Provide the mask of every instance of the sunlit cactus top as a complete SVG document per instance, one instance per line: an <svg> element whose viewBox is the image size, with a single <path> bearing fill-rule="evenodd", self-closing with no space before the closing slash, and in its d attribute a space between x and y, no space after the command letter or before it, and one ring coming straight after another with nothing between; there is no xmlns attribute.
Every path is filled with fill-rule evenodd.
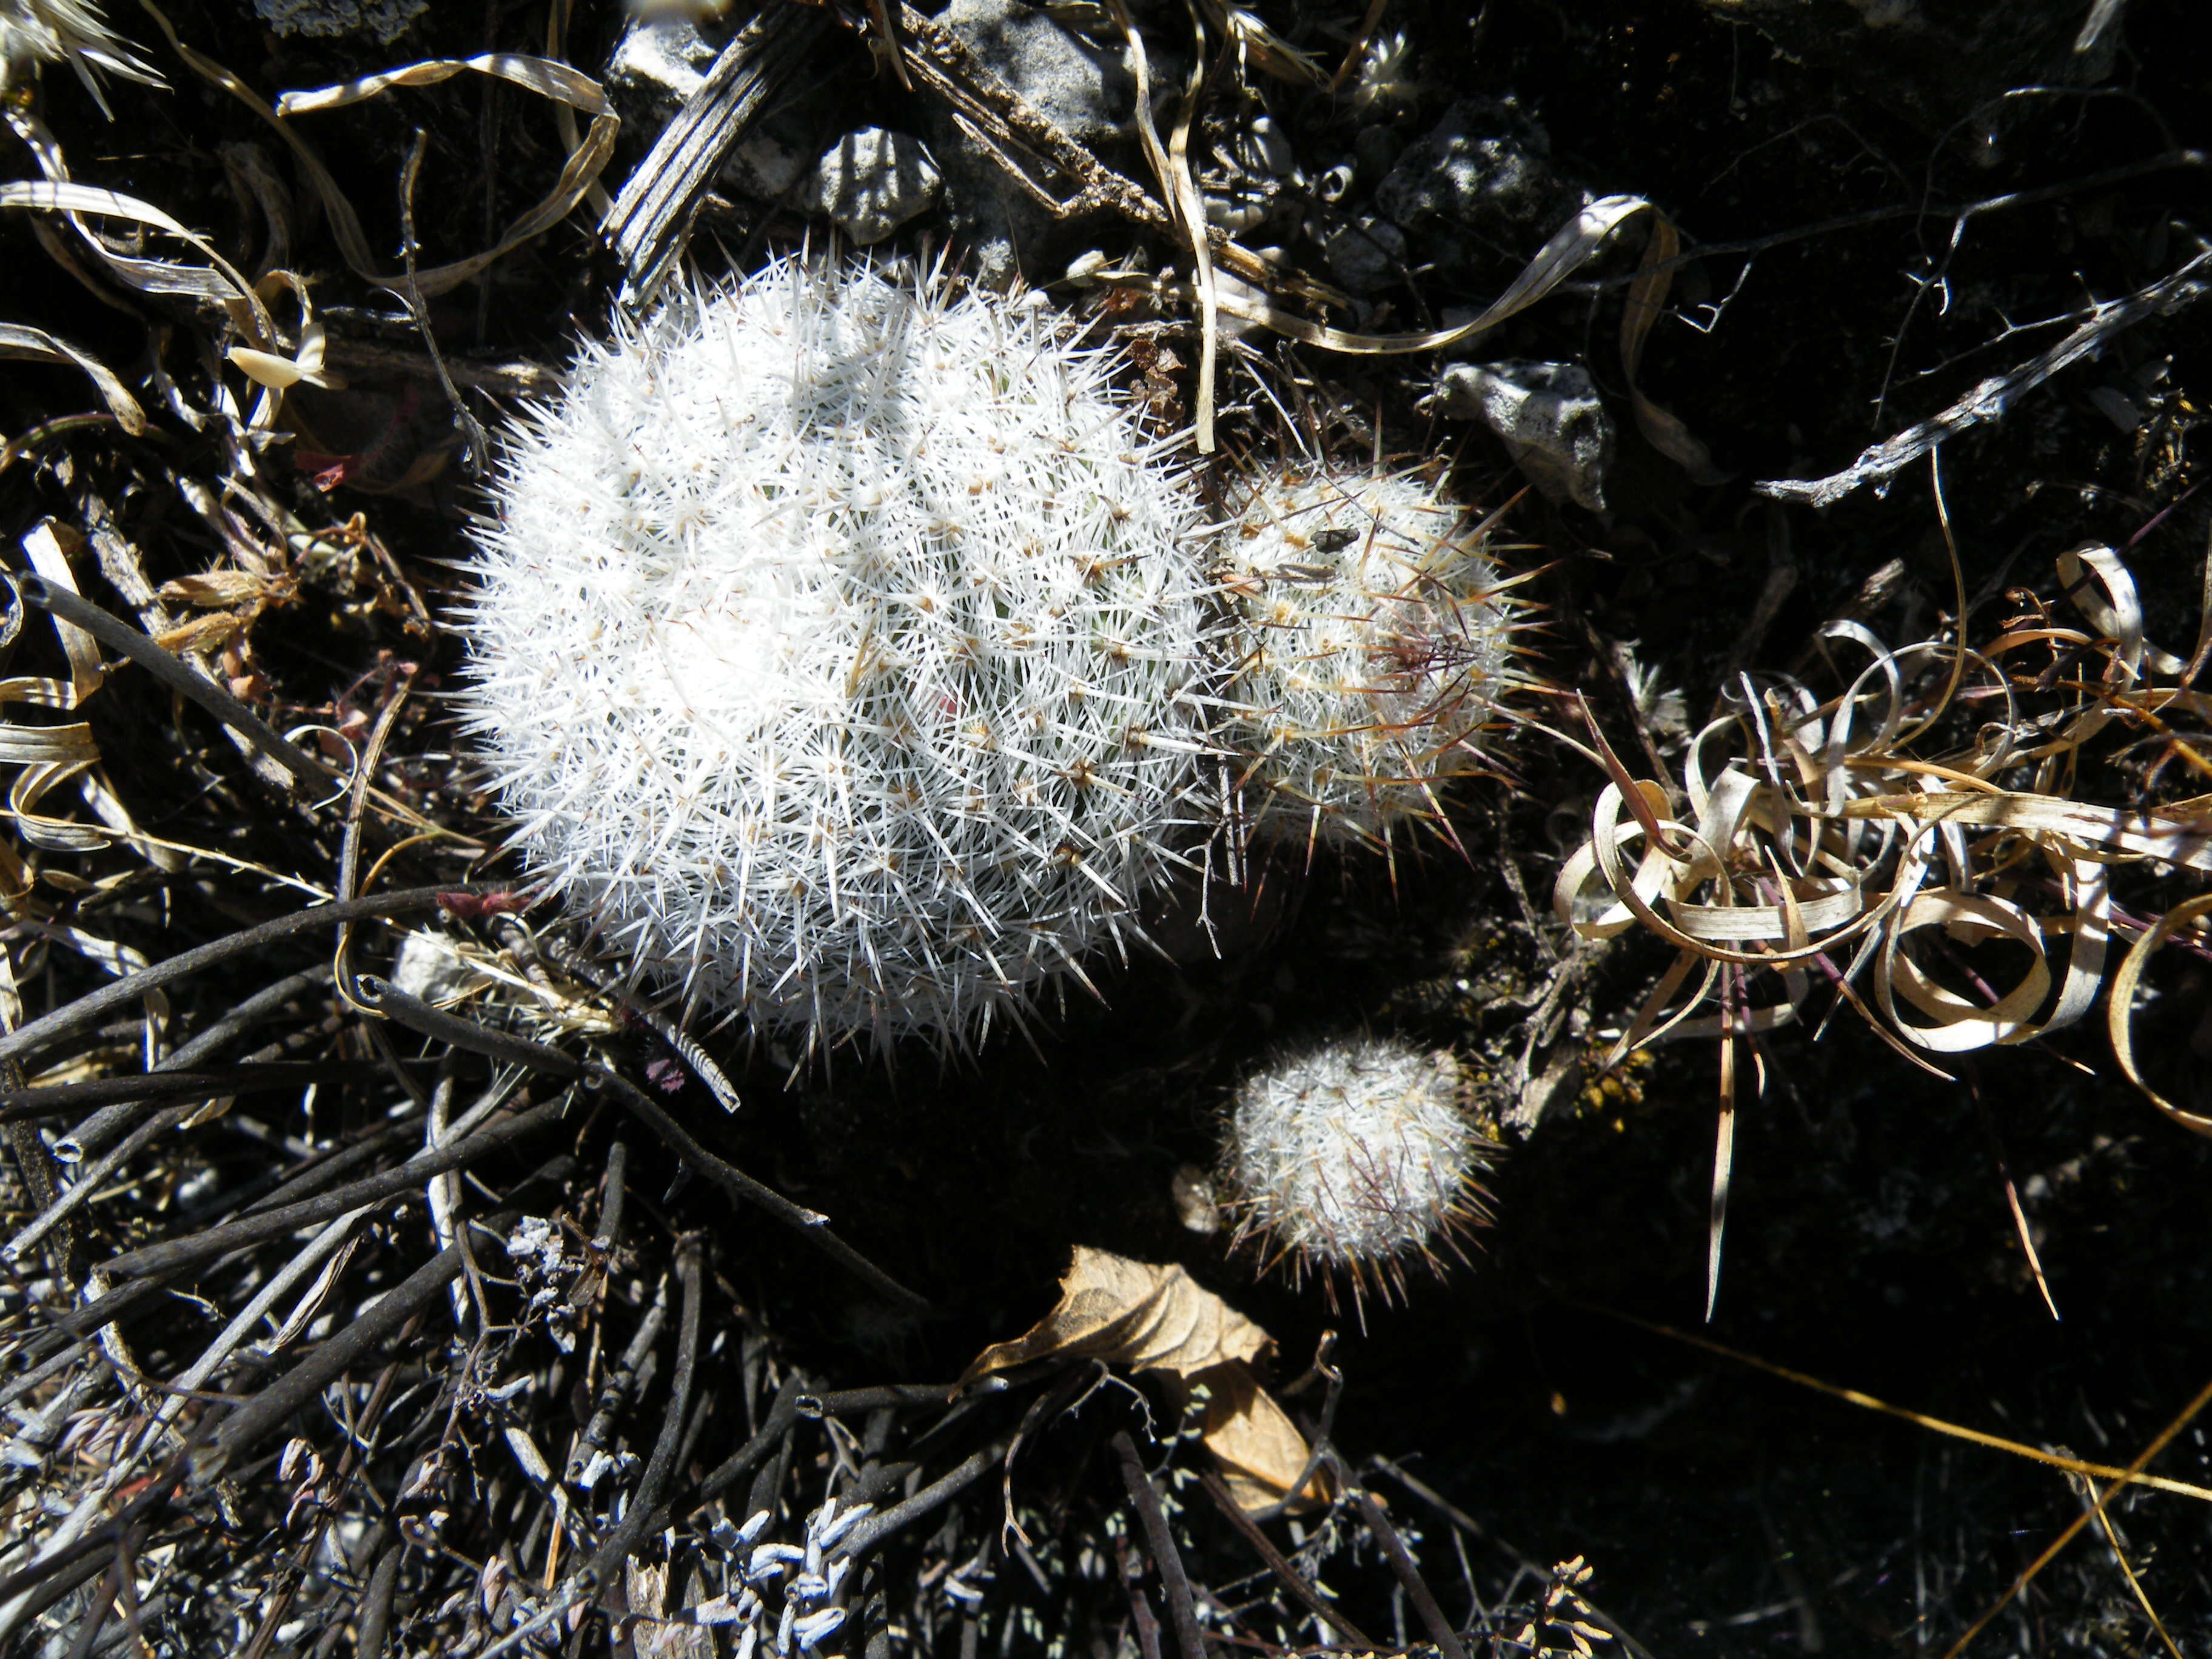
<svg viewBox="0 0 2212 1659"><path fill-rule="evenodd" d="M707 1008L742 1008L757 1025L803 1031L808 1049L917 1031L964 1046L1097 947L1130 934L1132 902L1171 864L1205 745L1206 573L1188 488L1139 433L1109 389L1110 357L1072 342L1046 313L944 283L785 259L728 289L679 292L654 314L582 349L561 398L535 410L512 437L474 559L466 714L532 869L653 981Z"/></svg>
<svg viewBox="0 0 2212 1659"><path fill-rule="evenodd" d="M1461 1108L1462 1070L1449 1053L1431 1053L1396 1038L1363 1036L1325 1042L1272 1060L1244 1078L1234 1097L1220 1172L1237 1218L1238 1242L1256 1246L1266 1264L1284 1263L1299 1278L1314 1272L1332 1287L1341 1278L1358 1293L1371 1284L1387 1297L1402 1288L1404 1267L1418 1260L1435 1267L1439 1249L1457 1254L1455 1235L1487 1217L1480 1181L1493 1150Z"/></svg>

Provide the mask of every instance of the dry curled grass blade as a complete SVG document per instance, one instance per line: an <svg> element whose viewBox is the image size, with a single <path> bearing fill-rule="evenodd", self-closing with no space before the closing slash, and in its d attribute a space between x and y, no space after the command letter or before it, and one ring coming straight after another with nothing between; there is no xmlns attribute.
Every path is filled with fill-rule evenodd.
<svg viewBox="0 0 2212 1659"><path fill-rule="evenodd" d="M1630 289L1620 324L1620 353L1634 416L1640 431L1653 447L1680 465L1695 483L1717 485L1725 477L1713 465L1709 450L1678 416L1653 402L1638 383L1643 355L1650 331L1662 313L1681 246L1679 233L1669 219L1654 211L1651 232L1641 267Z"/></svg>
<svg viewBox="0 0 2212 1659"><path fill-rule="evenodd" d="M1788 677L1743 686L1734 708L1692 738L1676 790L1632 775L1611 750L1587 838L1560 870L1554 913L1584 939L1603 940L1638 927L1673 945L1682 956L1614 1047L1613 1058L1665 1036L1725 1036L1795 1021L1814 967L1893 1044L1935 1058L2036 1040L2082 1022L2106 988L2116 871L2143 862L2197 874L2212 873L2212 825L2199 802L2118 805L2072 799L2092 741L2195 706L2196 692L2146 677L2185 665L2142 637L2142 610L2124 563L2112 549L2090 544L2059 555L2056 574L2085 628L2008 625L1977 651L1937 639L1893 651L1858 623L1830 624L1822 644L1855 647L1872 660L1825 700ZM2128 1036L2129 1012L2143 970L2159 945L2212 911L2212 901L2189 900L2139 936L2110 988L2113 1047L2131 1081L2179 1123L2212 1133L2212 1120L2166 1102L2141 1077ZM1739 975L1765 971L1783 979L1781 1000L1692 1020ZM1990 984L1958 960L1960 952L2003 940L2026 959L2008 984ZM2081 664L2061 678L2017 660L2030 650ZM1670 1004L1698 963L1711 969L1686 1000ZM2041 787L2004 787L2025 767Z"/></svg>
<svg viewBox="0 0 2212 1659"><path fill-rule="evenodd" d="M1494 327L1545 297L1593 258L1613 231L1640 212L1656 211L1644 198L1615 194L1589 204L1540 249L1514 283L1478 317L1452 328L1419 334L1369 335L1338 330L1284 311L1271 303L1224 292L1216 297L1219 310L1316 346L1351 355L1396 355L1441 349L1463 343Z"/></svg>
<svg viewBox="0 0 2212 1659"><path fill-rule="evenodd" d="M1194 440L1200 454L1215 451L1214 417L1218 339L1218 301L1204 208L1188 161L1188 137L1204 75L1204 26L1193 10L1195 51L1171 145L1163 144L1152 112L1150 58L1125 0L1109 0L1109 11L1127 40L1136 86L1136 119L1144 152L1167 203L1176 231L1191 252L1194 287L1200 307L1201 349Z"/></svg>
<svg viewBox="0 0 2212 1659"><path fill-rule="evenodd" d="M0 357L59 362L76 367L93 381L108 410L125 431L133 436L140 435L147 429L143 410L117 376L90 353L42 330L16 324L0 322Z"/></svg>
<svg viewBox="0 0 2212 1659"><path fill-rule="evenodd" d="M2212 1136L2212 1117L2175 1105L2142 1077L2135 1053L2132 1031L2133 1012L2142 975L2154 954L2178 932L2212 913L2212 893L2193 898L2171 909L2134 944L2115 976L2108 1000L2108 1027L2114 1054L2127 1078L2157 1109L2179 1125L2201 1135Z"/></svg>
<svg viewBox="0 0 2212 1659"><path fill-rule="evenodd" d="M484 74L517 84L592 116L591 125L546 197L509 225L493 246L465 258L415 272L415 285L425 296L434 296L469 281L515 248L558 223L585 198L612 154L620 124L597 83L566 64L517 54L491 54L464 60L432 60L330 88L284 95L275 108L222 64L185 43L168 18L149 0L140 0L179 57L202 79L228 93L258 116L289 148L320 202L346 265L365 282L396 291L405 286L406 273L381 271L350 200L315 151L283 116L341 106L398 88L431 84L464 72Z"/></svg>
<svg viewBox="0 0 2212 1659"><path fill-rule="evenodd" d="M62 854L99 850L118 838L112 827L53 815L41 809L50 793L92 773L100 762L100 750L88 721L27 723L0 720L0 766L17 769L9 787L4 814L25 844ZM70 667L70 677L16 676L0 680L0 709L18 704L76 713L105 683L96 643L84 631L51 614L49 617ZM43 522L21 539L23 556L40 578L74 592L75 580L60 535L52 522ZM30 871L13 848L0 842L0 902L17 911L31 890ZM0 579L9 608L0 622L0 649L14 642L29 609L17 592Z"/></svg>
<svg viewBox="0 0 2212 1659"><path fill-rule="evenodd" d="M621 124L598 83L567 64L520 54L493 53L460 60L428 60L335 86L282 94L275 107L278 118L343 107L400 88L434 85L464 73L479 74L519 86L592 118L590 125L546 196L509 224L492 246L459 260L410 273L382 275L356 263L356 274L385 288L412 287L426 296L435 296L471 279L519 246L556 226L584 201L611 155Z"/></svg>
<svg viewBox="0 0 2212 1659"><path fill-rule="evenodd" d="M73 218L86 215L120 219L149 227L185 242L210 261L208 269L149 260L125 260L122 256L105 253L106 264L119 279L144 291L185 295L226 308L252 339L263 343L274 337L273 324L251 283L204 238L155 204L102 187L49 179L0 182L0 207L61 214ZM104 252L106 245L86 231L83 240Z"/></svg>

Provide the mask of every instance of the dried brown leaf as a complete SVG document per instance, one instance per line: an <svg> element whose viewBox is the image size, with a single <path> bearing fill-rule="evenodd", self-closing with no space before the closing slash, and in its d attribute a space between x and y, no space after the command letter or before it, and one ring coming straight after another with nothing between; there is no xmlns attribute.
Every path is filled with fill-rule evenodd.
<svg viewBox="0 0 2212 1659"><path fill-rule="evenodd" d="M1202 1440L1221 1467L1225 1483L1240 1508L1249 1513L1283 1503L1310 1461L1309 1446L1287 1415L1242 1361L1232 1361L1209 1369L1191 1380L1208 1389ZM1302 1501L1326 1500L1333 1483L1324 1469L1308 1480L1301 1493Z"/></svg>
<svg viewBox="0 0 2212 1659"><path fill-rule="evenodd" d="M1140 1370L1167 1370L1186 1379L1228 1360L1251 1360L1272 1344L1267 1334L1196 1284L1181 1266L1144 1263L1079 1244L1061 1283L1061 1301L1044 1319L1019 1338L988 1348L968 1368L963 1382L1043 1358L1095 1358Z"/></svg>
<svg viewBox="0 0 2212 1659"><path fill-rule="evenodd" d="M1207 1392L1202 1439L1217 1459L1241 1507L1255 1510L1282 1501L1309 1462L1309 1447L1282 1409L1255 1378L1249 1364L1273 1345L1266 1331L1196 1284L1182 1266L1147 1264L1079 1244L1062 1280L1060 1303L1024 1335L986 1349L966 1370L964 1382L1042 1359L1090 1359L1167 1374ZM1306 1486L1309 1494L1327 1489L1317 1478Z"/></svg>

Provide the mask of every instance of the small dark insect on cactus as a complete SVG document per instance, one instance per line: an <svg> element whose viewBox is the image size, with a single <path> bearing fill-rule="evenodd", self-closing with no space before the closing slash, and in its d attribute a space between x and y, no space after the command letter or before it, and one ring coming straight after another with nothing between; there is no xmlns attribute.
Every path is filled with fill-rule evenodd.
<svg viewBox="0 0 2212 1659"><path fill-rule="evenodd" d="M1403 1291L1405 1267L1416 1261L1439 1270L1438 1249L1460 1256L1459 1236L1489 1219L1480 1178L1496 1150L1462 1110L1463 1075L1457 1060L1391 1038L1362 1037L1328 1042L1272 1061L1247 1078L1236 1094L1220 1169L1237 1222L1237 1243L1257 1250L1265 1268L1285 1264L1297 1280L1313 1272L1334 1294L1336 1280L1348 1281L1357 1300L1371 1283L1387 1301Z"/></svg>

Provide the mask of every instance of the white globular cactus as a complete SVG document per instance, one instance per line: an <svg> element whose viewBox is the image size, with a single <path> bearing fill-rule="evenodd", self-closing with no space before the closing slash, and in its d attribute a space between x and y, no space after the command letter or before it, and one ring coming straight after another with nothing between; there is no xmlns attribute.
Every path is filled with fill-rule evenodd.
<svg viewBox="0 0 2212 1659"><path fill-rule="evenodd" d="M1075 343L1042 311L945 283L784 259L727 289L679 292L652 316L583 348L560 400L537 410L513 435L477 543L463 626L471 648L465 712L532 872L652 980L693 1003L805 1034L807 1050L919 1031L951 1048L969 1043L1096 948L1133 935L1133 902L1175 862L1207 742L1208 588L1193 494L1111 393L1112 356Z"/></svg>
<svg viewBox="0 0 2212 1659"><path fill-rule="evenodd" d="M1230 697L1241 715L1231 729L1256 830L1280 838L1389 845L1401 823L1441 819L1439 789L1458 777L1492 771L1483 745L1503 695L1516 682L1516 608L1470 512L1443 499L1420 474L1320 470L1253 483L1223 533L1222 575L1243 618L1242 655Z"/></svg>
<svg viewBox="0 0 2212 1659"><path fill-rule="evenodd" d="M97 0L0 0L0 99L10 102L28 95L27 88L45 64L67 62L107 116L113 118L98 76L104 71L157 87L163 84L157 72L137 56L132 46L108 27Z"/></svg>
<svg viewBox="0 0 2212 1659"><path fill-rule="evenodd" d="M1418 1259L1435 1268L1439 1248L1457 1254L1456 1234L1488 1218L1480 1180L1494 1150L1462 1109L1463 1073L1455 1058L1394 1039L1370 1036L1328 1042L1271 1062L1246 1078L1235 1094L1218 1173L1237 1222L1237 1243L1257 1249L1265 1265L1286 1264L1296 1279L1313 1272L1332 1288L1340 1278L1349 1281L1356 1294L1371 1282L1387 1297L1403 1287L1404 1267Z"/></svg>

